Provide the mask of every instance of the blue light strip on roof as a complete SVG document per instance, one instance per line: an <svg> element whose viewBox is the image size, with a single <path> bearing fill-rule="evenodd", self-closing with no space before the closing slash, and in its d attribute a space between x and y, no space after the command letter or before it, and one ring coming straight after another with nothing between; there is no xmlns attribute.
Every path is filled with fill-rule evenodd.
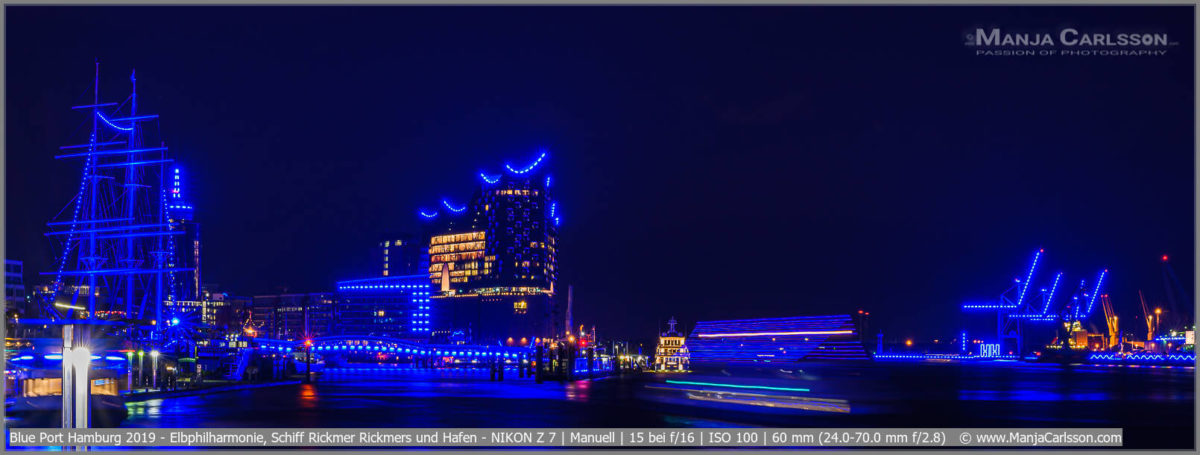
<svg viewBox="0 0 1200 455"><path fill-rule="evenodd" d="M497 183L500 179L502 175L497 175L493 177L488 176L484 173L480 171L479 175L485 182L489 184L493 184Z"/></svg>
<svg viewBox="0 0 1200 455"><path fill-rule="evenodd" d="M431 213L426 213L425 211L421 210L420 209L419 214L425 218L433 218L437 216L438 212L435 211Z"/></svg>
<svg viewBox="0 0 1200 455"><path fill-rule="evenodd" d="M465 211L467 207L465 206L460 207L462 208L456 208L451 205L446 199L442 199L442 203L445 207L453 212L458 213Z"/></svg>
<svg viewBox="0 0 1200 455"><path fill-rule="evenodd" d="M537 159L530 164L524 168L520 169L514 169L510 164L505 164L505 168L509 171L515 174L523 174L527 173L531 171L539 165L546 158L548 151L543 150Z"/></svg>

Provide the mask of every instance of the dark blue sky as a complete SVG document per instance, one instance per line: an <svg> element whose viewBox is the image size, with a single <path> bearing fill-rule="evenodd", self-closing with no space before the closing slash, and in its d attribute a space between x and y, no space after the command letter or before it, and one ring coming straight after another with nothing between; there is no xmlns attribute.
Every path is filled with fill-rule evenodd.
<svg viewBox="0 0 1200 455"><path fill-rule="evenodd" d="M526 161L538 147L549 147L563 217L560 285L576 285L576 318L612 335L649 336L656 323L675 314L681 321L843 312L865 307L889 336L951 337L960 325L959 303L995 297L1020 274L1037 246L1048 250L1040 282L1061 269L1074 284L1108 266L1110 291L1120 312L1135 314L1138 288L1157 300L1164 294L1158 255L1169 253L1188 290L1193 288L1193 12L1191 8L909 7L410 8L406 7L8 7L7 18L6 239L9 257L26 261L29 275L49 269L54 255L41 230L71 198L79 165L51 159L80 121L68 108L87 90L95 57L102 61L103 91L123 100L130 68L137 67L141 109L161 114L161 131L186 170L204 236L204 279L234 294L331 290L334 281L375 272L368 252L383 233L415 227L417 207L469 196L478 171ZM977 26L1056 30L1061 27L1162 30L1181 44L1158 57L981 57L963 45L963 35Z"/></svg>

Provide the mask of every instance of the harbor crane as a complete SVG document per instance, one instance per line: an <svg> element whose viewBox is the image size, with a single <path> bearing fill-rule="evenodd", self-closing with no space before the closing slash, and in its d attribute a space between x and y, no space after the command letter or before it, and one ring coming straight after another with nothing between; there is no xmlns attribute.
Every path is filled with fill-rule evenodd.
<svg viewBox="0 0 1200 455"><path fill-rule="evenodd" d="M1122 346L1120 336L1118 317L1113 307L1108 294L1102 294L1100 298L1102 307L1105 314L1105 319L1108 331L1108 340L1107 347L1111 349L1115 346Z"/></svg>

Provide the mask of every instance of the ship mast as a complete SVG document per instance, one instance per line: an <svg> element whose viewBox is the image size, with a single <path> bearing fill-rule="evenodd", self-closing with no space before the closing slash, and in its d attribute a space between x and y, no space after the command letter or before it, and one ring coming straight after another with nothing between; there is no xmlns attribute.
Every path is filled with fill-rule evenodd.
<svg viewBox="0 0 1200 455"><path fill-rule="evenodd" d="M91 104L71 107L90 114L91 128L86 144L62 146L57 160L83 158L83 170L79 191L70 205L74 206L70 219L49 221L46 236L62 241L57 272L44 273L54 276L54 293L43 303L50 317L78 319L71 313L86 310L86 319L114 319L117 313L124 312L124 320L142 328L129 332L134 339L162 339L165 300L163 280L173 272L192 270L168 264L169 251L164 251L172 235L178 234L166 216L166 199L167 166L174 161L167 156L167 146L146 147L142 122L159 118L139 112L136 72L130 72L131 96L122 103L100 101L100 65L97 59L94 69ZM79 300L79 293L87 290L86 306ZM61 303L58 298L70 293L70 304Z"/></svg>

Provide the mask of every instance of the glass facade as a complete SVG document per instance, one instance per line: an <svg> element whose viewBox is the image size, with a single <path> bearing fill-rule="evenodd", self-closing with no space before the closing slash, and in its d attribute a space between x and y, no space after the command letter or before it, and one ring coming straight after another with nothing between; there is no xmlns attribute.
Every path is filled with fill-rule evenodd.
<svg viewBox="0 0 1200 455"><path fill-rule="evenodd" d="M444 209L431 216L422 212L427 224L429 279L436 297L495 295L508 296L539 295L553 295L557 272L558 223L557 204L551 197L550 180L543 167L532 166L522 173L511 172L492 178L484 178L468 204L458 210L443 200Z"/></svg>

